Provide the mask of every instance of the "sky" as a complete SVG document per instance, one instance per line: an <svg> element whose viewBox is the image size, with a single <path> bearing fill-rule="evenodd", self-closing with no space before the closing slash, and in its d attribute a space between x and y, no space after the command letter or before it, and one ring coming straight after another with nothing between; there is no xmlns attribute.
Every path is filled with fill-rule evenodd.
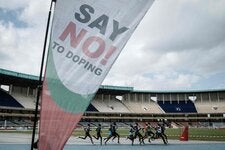
<svg viewBox="0 0 225 150"><path fill-rule="evenodd" d="M221 89L225 89L225 0L155 0L155 1L137 28L124 48L102 84L104 85L123 86L133 87L137 90L198 90ZM33 75L39 75L48 13L50 4L50 0L0 0L0 68Z"/></svg>

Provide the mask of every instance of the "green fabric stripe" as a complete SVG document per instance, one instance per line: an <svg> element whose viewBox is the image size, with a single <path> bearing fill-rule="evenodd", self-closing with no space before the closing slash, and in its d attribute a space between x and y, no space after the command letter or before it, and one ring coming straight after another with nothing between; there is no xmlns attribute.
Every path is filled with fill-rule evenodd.
<svg viewBox="0 0 225 150"><path fill-rule="evenodd" d="M64 111L74 113L80 113L85 111L90 103L95 94L95 93L87 95L82 95L75 93L72 92L64 86L57 75L56 68L54 63L52 50L50 44L49 48L49 52L47 66L46 77L47 81L48 89L50 92L52 98L60 108L62 108ZM70 82L74 82L74 84L76 84L74 80Z"/></svg>

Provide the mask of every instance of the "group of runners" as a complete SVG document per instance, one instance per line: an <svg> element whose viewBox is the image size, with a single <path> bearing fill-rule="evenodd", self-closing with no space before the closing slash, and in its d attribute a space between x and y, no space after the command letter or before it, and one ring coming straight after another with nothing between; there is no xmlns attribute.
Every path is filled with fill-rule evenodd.
<svg viewBox="0 0 225 150"><path fill-rule="evenodd" d="M145 126L146 127L142 127L137 123L128 125L130 126L129 133L127 137L127 139L131 140L131 144L133 145L134 144L134 140L137 139L139 140L140 145L144 145L145 144L144 140L147 139L149 143L154 140L160 138L161 138L164 144L168 144L167 136L165 133L165 123L159 123L155 126L153 128L150 123L146 123ZM100 142L101 146L104 139L104 144L106 145L108 141L112 138L112 142L116 137L117 139L117 143L120 143L120 136L117 131L118 127L116 123L114 122L115 123L111 123L108 130L109 130L109 133L107 137L103 139L101 134L102 132L102 128L101 124L98 124L97 128L95 129L96 133L96 136L92 136L96 139L101 141ZM94 144L91 134L90 135L91 127L89 123L85 128L84 126L85 135L84 137L80 137L78 138L85 139L88 137L90 138L92 144Z"/></svg>
<svg viewBox="0 0 225 150"><path fill-rule="evenodd" d="M150 123L146 123L145 128L139 127L141 126L137 123L134 124L136 125L130 125L129 135L128 135L127 139L130 139L132 143L131 144L133 145L135 139L138 138L140 145L143 144L143 145L145 144L144 140L147 139L150 144L152 142L150 141L160 138L163 140L164 144L168 144L167 134L166 136L165 131L165 124L162 124L158 123L157 126L153 127L152 127ZM141 129L143 133L144 131L144 134L141 134Z"/></svg>

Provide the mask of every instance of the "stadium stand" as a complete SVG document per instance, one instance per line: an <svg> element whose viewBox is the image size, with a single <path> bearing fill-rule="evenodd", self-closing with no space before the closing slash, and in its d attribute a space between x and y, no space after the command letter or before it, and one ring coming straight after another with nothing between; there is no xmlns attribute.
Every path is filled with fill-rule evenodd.
<svg viewBox="0 0 225 150"><path fill-rule="evenodd" d="M98 112L98 110L91 104L90 104L87 109L86 111L89 112Z"/></svg>
<svg viewBox="0 0 225 150"><path fill-rule="evenodd" d="M195 105L197 109L198 113L224 113L225 111L225 102L195 102Z"/></svg>
<svg viewBox="0 0 225 150"><path fill-rule="evenodd" d="M129 109L131 113L163 113L163 112L160 108L155 101L151 100L151 96L150 95L145 93L141 93L137 91L137 93L131 93L124 95L124 98L122 102L123 102L125 106Z"/></svg>
<svg viewBox="0 0 225 150"><path fill-rule="evenodd" d="M207 93L204 92L196 94L196 98L195 105L197 109L198 113L224 113L225 111L225 93L219 90L213 92L212 91Z"/></svg>
<svg viewBox="0 0 225 150"><path fill-rule="evenodd" d="M196 113L197 111L193 102L189 100L187 101L158 101L158 103L163 110L167 113Z"/></svg>
<svg viewBox="0 0 225 150"><path fill-rule="evenodd" d="M162 110L158 108L157 104L153 103L149 104L151 103L146 103L130 102L124 102L124 103L130 111L130 113L161 113L164 111L160 111Z"/></svg>
<svg viewBox="0 0 225 150"><path fill-rule="evenodd" d="M96 95L93 101L92 100L92 105L96 107L99 110L97 111L104 112L130 112L124 104L119 100L117 100L115 95L109 96L111 95Z"/></svg>
<svg viewBox="0 0 225 150"><path fill-rule="evenodd" d="M9 91L11 91L11 95L22 105L23 105L24 108L35 108L36 94L37 90L35 89L29 88L31 87L26 87L12 86L11 90Z"/></svg>
<svg viewBox="0 0 225 150"><path fill-rule="evenodd" d="M94 98L84 114L81 122L96 122L97 125L98 121L106 122L108 124L114 121L121 122L121 126L125 126L123 122L129 122L131 123L136 121L141 122L156 122L161 119L165 118L172 122L174 126L181 126L188 121L194 126L200 126L209 125L213 126L215 121L225 122L225 89L206 90L174 91L141 91L135 90L131 87L101 85ZM37 95L38 77L32 75L24 74L2 69L0 69L0 125L3 127L6 121L8 126L16 127L24 125L31 125L34 114L35 103ZM5 86L8 89L1 88ZM219 126L219 123L214 126Z"/></svg>
<svg viewBox="0 0 225 150"><path fill-rule="evenodd" d="M11 107L16 107L23 108L23 107L19 102L6 92L1 89L0 90L0 106Z"/></svg>

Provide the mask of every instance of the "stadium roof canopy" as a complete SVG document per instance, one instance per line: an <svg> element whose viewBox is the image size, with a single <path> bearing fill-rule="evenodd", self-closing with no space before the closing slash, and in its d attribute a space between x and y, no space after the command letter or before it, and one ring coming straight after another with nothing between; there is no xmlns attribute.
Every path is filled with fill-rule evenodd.
<svg viewBox="0 0 225 150"><path fill-rule="evenodd" d="M16 72L3 69L0 68L0 84L3 85L11 85L11 84L15 86L27 87L28 86L34 88L36 88L38 86L38 82L39 78L36 76L20 73Z"/></svg>
<svg viewBox="0 0 225 150"><path fill-rule="evenodd" d="M39 85L38 84L39 77L37 76L21 73L16 72L8 70L2 69L0 67L0 84L3 85L11 85L25 87L29 86L30 87L35 88ZM99 91L98 89L98 93L102 93L107 94L107 93L111 94L115 94L118 95L127 93L133 91L133 87L129 87L115 86L101 85Z"/></svg>
<svg viewBox="0 0 225 150"><path fill-rule="evenodd" d="M225 89L217 89L199 90L167 90L169 91L161 90L157 90L159 91L153 90L134 90L134 88L133 87L117 86L101 85L98 91L98 94L104 93L105 94L109 94L122 95L122 94L135 92L136 93L197 93L212 92L216 92L225 91ZM28 86L32 88L36 88L38 85L38 83L39 77L37 76L21 73L16 72L8 70L2 69L0 67L0 84L3 85L11 85L11 84L15 86L27 87Z"/></svg>
<svg viewBox="0 0 225 150"><path fill-rule="evenodd" d="M139 93L154 93L163 94L182 93L180 94L189 93L202 93L217 92L224 92L225 90L225 89L202 89L202 90L200 89L198 90L135 90L132 92Z"/></svg>
<svg viewBox="0 0 225 150"><path fill-rule="evenodd" d="M129 87L117 86L101 85L98 91L98 94L105 93L103 94L107 94L107 93L111 95L113 94L116 95L124 94L126 93L133 92L133 87Z"/></svg>

